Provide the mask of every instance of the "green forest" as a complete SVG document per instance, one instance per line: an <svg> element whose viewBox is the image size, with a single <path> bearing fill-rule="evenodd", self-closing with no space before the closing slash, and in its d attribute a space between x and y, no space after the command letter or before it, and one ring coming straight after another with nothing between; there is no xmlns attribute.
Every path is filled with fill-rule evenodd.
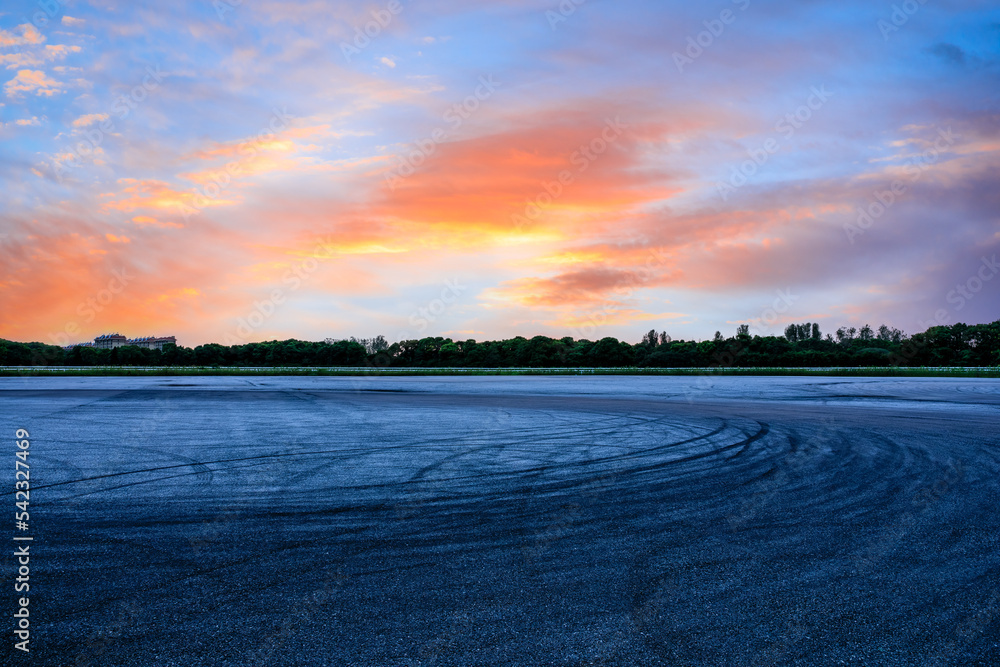
<svg viewBox="0 0 1000 667"><path fill-rule="evenodd" d="M938 326L912 336L887 326L838 329L835 334L824 334L817 323L791 324L782 336L753 336L743 324L728 338L718 331L711 341L673 340L666 332L650 331L634 344L608 337L595 341L540 336L483 342L432 337L389 344L383 337L313 342L295 340L273 341L227 346L212 343L191 348L169 344L161 351L128 346L108 350L78 346L69 350L41 343L22 343L0 340L0 366L139 366L266 367L295 366L309 367L430 368L637 368L870 367L1000 366L1000 320L989 324Z"/></svg>

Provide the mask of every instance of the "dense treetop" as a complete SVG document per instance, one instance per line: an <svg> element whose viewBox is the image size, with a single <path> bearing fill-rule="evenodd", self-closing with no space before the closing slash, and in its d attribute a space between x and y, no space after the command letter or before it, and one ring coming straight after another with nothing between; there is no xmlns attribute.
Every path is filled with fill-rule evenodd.
<svg viewBox="0 0 1000 667"><path fill-rule="evenodd" d="M389 344L384 338L316 341L283 340L227 346L212 343L191 348L170 344L161 351L132 347L101 349L79 346L69 350L40 343L22 343L0 340L0 365L31 366L65 365L70 366L318 366L524 368L609 367L758 367L875 366L1000 366L1000 320L989 324L938 326L910 337L891 327L840 328L834 335L823 336L817 323L789 324L784 336L751 336L745 325L738 328L735 336L726 338L718 331L712 340L700 342L671 339L665 332L650 331L635 345L609 337L594 341L540 336L483 342L432 337Z"/></svg>

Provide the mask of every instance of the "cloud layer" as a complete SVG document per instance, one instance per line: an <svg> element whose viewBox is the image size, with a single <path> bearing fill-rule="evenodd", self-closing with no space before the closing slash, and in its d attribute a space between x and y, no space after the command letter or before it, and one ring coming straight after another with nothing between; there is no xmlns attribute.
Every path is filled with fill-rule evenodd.
<svg viewBox="0 0 1000 667"><path fill-rule="evenodd" d="M1000 10L984 2L921 5L904 23L889 8L856 2L596 3L495 0L475 4L438 0L422 3L202 2L84 6L31 23L0 15L0 151L0 338L67 343L110 331L177 336L187 346L212 341L385 335L393 339L430 335L638 337L649 328L667 329L675 338L704 338L748 321L761 333L778 333L787 320L819 321L824 328L883 322L915 333L943 311L949 322L996 320L1000 284L983 283L960 302L948 294L975 286L978 267L1000 252L1000 27ZM781 318L764 317L779 299Z"/></svg>

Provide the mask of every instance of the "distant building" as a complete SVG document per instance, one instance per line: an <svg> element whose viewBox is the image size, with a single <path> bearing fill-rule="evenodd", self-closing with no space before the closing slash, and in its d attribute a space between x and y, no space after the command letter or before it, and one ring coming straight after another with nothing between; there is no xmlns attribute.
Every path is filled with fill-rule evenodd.
<svg viewBox="0 0 1000 667"><path fill-rule="evenodd" d="M116 333L114 334L107 334L99 336L94 340L93 347L100 349L112 349L126 345L126 337L120 334Z"/></svg>
<svg viewBox="0 0 1000 667"><path fill-rule="evenodd" d="M65 347L64 349L68 351L76 347L90 347L100 349L112 349L125 346L134 346L149 349L155 349L162 350L164 345L169 343L176 344L176 338L173 336L159 337L155 336L149 336L132 339L127 339L125 336L118 333L106 334L96 337L93 342L81 343Z"/></svg>
<svg viewBox="0 0 1000 667"><path fill-rule="evenodd" d="M147 336L126 341L125 345L135 346L150 349L155 349L162 350L164 345L168 343L176 344L176 338L173 336L163 337Z"/></svg>

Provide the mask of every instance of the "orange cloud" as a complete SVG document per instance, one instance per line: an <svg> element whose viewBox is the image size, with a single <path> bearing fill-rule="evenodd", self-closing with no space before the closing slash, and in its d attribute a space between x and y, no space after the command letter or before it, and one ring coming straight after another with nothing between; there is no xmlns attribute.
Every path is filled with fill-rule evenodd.
<svg viewBox="0 0 1000 667"><path fill-rule="evenodd" d="M53 215L45 214L22 224L22 232L0 244L0 311L23 313L19 318L0 318L0 338L64 344L84 341L113 329L137 335L145 333L175 334L188 344L202 341L207 321L218 327L220 313L238 312L253 300L238 291L245 285L238 281L239 258L215 251L211 262L192 250L190 239L169 235L156 244L145 245L141 263L136 264L134 244L110 242L104 224L91 222L87 216L68 211ZM220 248L233 242L208 224L199 226L199 239L206 247Z"/></svg>
<svg viewBox="0 0 1000 667"><path fill-rule="evenodd" d="M71 125L75 128L86 127L93 124L103 122L109 118L109 114L105 113L97 113L95 114L86 114L72 121Z"/></svg>
<svg viewBox="0 0 1000 667"><path fill-rule="evenodd" d="M162 222L150 216L136 216L131 219L131 223L141 226L152 226L166 228L184 228L183 224L172 222Z"/></svg>
<svg viewBox="0 0 1000 667"><path fill-rule="evenodd" d="M72 45L46 45L44 48L45 60L56 60L65 58L68 55L72 53L80 53L82 49L80 46Z"/></svg>
<svg viewBox="0 0 1000 667"><path fill-rule="evenodd" d="M5 124L7 125L24 126L37 126L42 125L40 121L37 117L33 117L29 119L18 119L10 123Z"/></svg>
<svg viewBox="0 0 1000 667"><path fill-rule="evenodd" d="M178 288L167 292L156 295L149 300L161 304L168 303L172 304L177 301L181 300L192 299L203 296L202 292L196 288Z"/></svg>
<svg viewBox="0 0 1000 667"><path fill-rule="evenodd" d="M672 320L690 316L687 314L670 312L652 313L632 308L627 308L612 304L606 304L603 308L590 312L568 314L546 322L547 325L564 329L578 329L586 327L622 325L626 325L636 322Z"/></svg>
<svg viewBox="0 0 1000 667"><path fill-rule="evenodd" d="M28 23L19 25L12 31L0 30L0 48L24 45L36 45L44 42L45 38L34 25Z"/></svg>
<svg viewBox="0 0 1000 667"><path fill-rule="evenodd" d="M175 190L166 182L155 180L139 180L127 178L117 181L127 186L118 194L121 198L103 204L102 211L115 210L128 212L139 209L173 209L180 215L185 207L196 209L237 204L236 200L207 197L195 192L191 192Z"/></svg>
<svg viewBox="0 0 1000 667"><path fill-rule="evenodd" d="M487 290L483 296L490 300L531 307L579 307L603 302L609 299L619 300L629 298L639 290L671 283L680 277L680 272L669 267L656 267L645 271L633 268L616 268L604 265L594 265L545 278L531 277L521 278L503 283L499 288Z"/></svg>
<svg viewBox="0 0 1000 667"><path fill-rule="evenodd" d="M616 114L560 112L534 119L530 124L484 136L435 144L432 150L401 151L382 173L387 187L371 207L375 216L410 222L420 230L473 244L482 243L485 235L492 243L530 238L563 239L603 229L646 204L669 199L681 191L669 176L646 166L641 142L648 136L665 130L654 124L616 125L605 120Z"/></svg>
<svg viewBox="0 0 1000 667"><path fill-rule="evenodd" d="M329 124L314 125L298 127L290 126L276 132L268 128L262 130L260 134L229 142L217 143L211 148L195 151L183 159L215 160L232 158L241 159L247 159L263 151L292 152L297 146L295 140L340 136L332 132Z"/></svg>
<svg viewBox="0 0 1000 667"><path fill-rule="evenodd" d="M17 97L21 93L33 93L38 96L52 96L63 91L62 84L48 77L42 71L24 69L18 71L17 75L6 83L4 87L8 97Z"/></svg>

